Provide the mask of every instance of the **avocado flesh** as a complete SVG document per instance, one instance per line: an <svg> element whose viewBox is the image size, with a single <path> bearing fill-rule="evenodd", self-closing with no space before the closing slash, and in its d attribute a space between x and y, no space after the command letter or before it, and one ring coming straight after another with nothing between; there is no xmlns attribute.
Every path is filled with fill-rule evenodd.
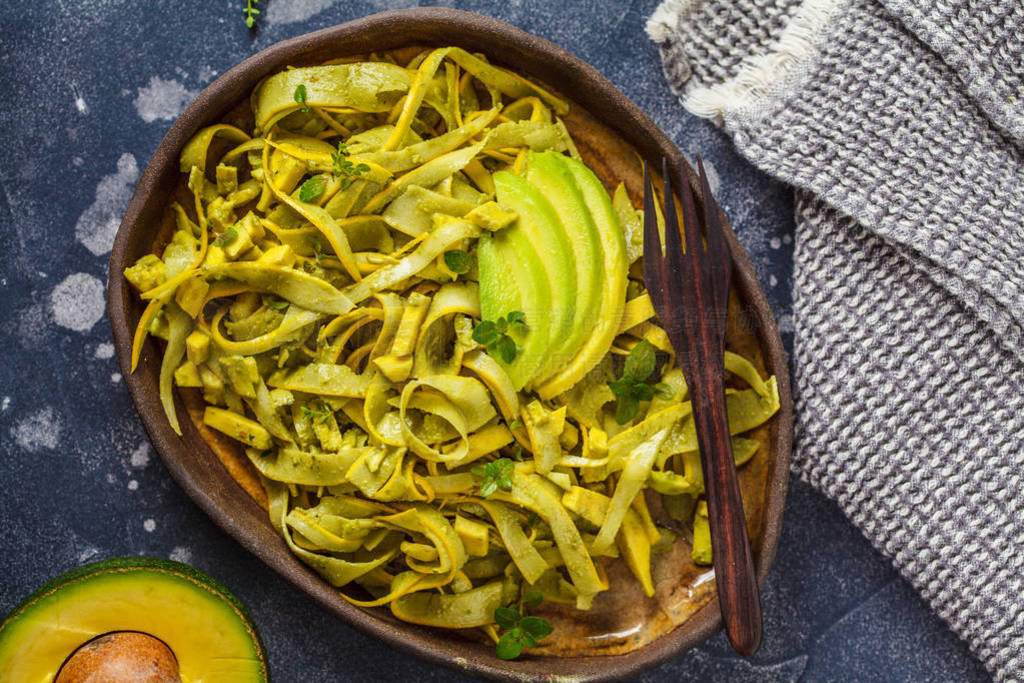
<svg viewBox="0 0 1024 683"><path fill-rule="evenodd" d="M549 374L551 367L565 361L556 355L554 347L571 334L575 314L577 287L572 251L557 213L544 196L526 179L505 171L494 173L496 197L499 204L516 212L519 218L505 231L531 245L536 253L550 292L550 302L546 305L523 294L522 299L527 326L526 343L520 353L524 365L533 369L524 376L526 387L538 377ZM546 344L540 345L536 339L530 340L530 328L542 307L550 316L550 332Z"/></svg>
<svg viewBox="0 0 1024 683"><path fill-rule="evenodd" d="M601 300L598 306L598 319L589 336L573 359L554 375L536 388L537 392L542 399L548 400L569 389L586 375L610 349L622 317L625 300L627 279L627 267L624 233L607 191L595 174L580 161L566 157L564 162L576 181L592 216L600 238L603 255L603 277L601 281Z"/></svg>
<svg viewBox="0 0 1024 683"><path fill-rule="evenodd" d="M494 321L512 311L522 311L526 314L527 330L510 330L509 334L520 348L512 363L507 365L498 355L493 357L506 371L516 390L520 390L539 368L550 340L551 293L544 269L532 244L520 233L511 227L494 233L484 233L478 242L477 255L479 274L479 296L482 319Z"/></svg>
<svg viewBox="0 0 1024 683"><path fill-rule="evenodd" d="M127 558L96 563L72 571L46 584L15 609L0 626L0 683L51 683L65 660L80 646L96 636L117 631L137 631L160 639L172 650L178 662L182 679L191 683L223 681L269 681L265 649L244 608L225 589L206 576L184 565L152 558Z"/></svg>
<svg viewBox="0 0 1024 683"><path fill-rule="evenodd" d="M551 352L554 358L560 361L539 374L536 381L541 384L575 356L596 323L602 298L601 279L603 275L603 251L598 231L583 195L567 163L567 156L550 151L529 154L526 178L549 202L556 212L571 247L576 279L575 313L569 334L560 340L555 338Z"/></svg>

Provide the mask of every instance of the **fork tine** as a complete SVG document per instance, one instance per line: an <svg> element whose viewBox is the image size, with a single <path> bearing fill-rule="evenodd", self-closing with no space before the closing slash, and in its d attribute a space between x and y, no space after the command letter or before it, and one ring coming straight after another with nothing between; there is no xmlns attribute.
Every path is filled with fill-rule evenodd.
<svg viewBox="0 0 1024 683"><path fill-rule="evenodd" d="M649 165L645 162L644 168L644 253L646 257L655 254L662 256L661 240L658 229L657 221L656 198L650 175ZM654 248L655 246L659 247L655 253Z"/></svg>
<svg viewBox="0 0 1024 683"><path fill-rule="evenodd" d="M658 225L657 199L650 175L649 165L644 163L644 261L643 265L644 277L652 303L660 316L673 309L667 284L671 281L669 275L669 265L664 253ZM664 319L662 324L668 326L671 321Z"/></svg>
<svg viewBox="0 0 1024 683"><path fill-rule="evenodd" d="M703 198L703 214L709 259L709 270L715 301L724 316L727 309L731 270L731 262L729 248L725 238L718 205L712 194L709 182L699 154L697 159ZM720 322L720 332L724 334L724 320Z"/></svg>
<svg viewBox="0 0 1024 683"><path fill-rule="evenodd" d="M685 238L687 260L693 265L689 268L683 270L693 273L694 278L701 279L704 269L701 265L705 260L700 253L703 249L702 239L698 226L698 215L695 201L686 167L682 166L679 171L684 186L679 193L680 202L682 206L683 220L683 234Z"/></svg>
<svg viewBox="0 0 1024 683"><path fill-rule="evenodd" d="M670 173L667 159L663 157L662 162L663 169L662 173L664 186L665 244L665 256L673 270L678 270L679 263L678 259L682 251L682 245L675 203L673 198L675 193Z"/></svg>

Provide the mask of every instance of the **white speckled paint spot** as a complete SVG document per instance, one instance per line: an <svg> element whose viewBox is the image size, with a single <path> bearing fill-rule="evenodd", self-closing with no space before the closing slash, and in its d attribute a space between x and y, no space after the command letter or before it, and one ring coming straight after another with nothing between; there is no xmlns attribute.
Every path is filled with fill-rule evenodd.
<svg viewBox="0 0 1024 683"><path fill-rule="evenodd" d="M151 517L143 521L143 527L145 531L150 533L154 531L156 527L156 522Z"/></svg>
<svg viewBox="0 0 1024 683"><path fill-rule="evenodd" d="M144 468L150 463L151 451L149 443L143 442L133 451L130 457L130 465L135 468Z"/></svg>
<svg viewBox="0 0 1024 683"><path fill-rule="evenodd" d="M271 24L288 24L306 20L338 2L338 0L291 0L287 2L270 2L266 10L266 21Z"/></svg>
<svg viewBox="0 0 1024 683"><path fill-rule="evenodd" d="M769 280L769 285L773 287L777 286L778 282L778 278L774 275L770 275Z"/></svg>
<svg viewBox="0 0 1024 683"><path fill-rule="evenodd" d="M4 412L7 411L10 405L11 401L9 396L5 396L0 403L0 412Z"/></svg>
<svg viewBox="0 0 1024 683"><path fill-rule="evenodd" d="M774 237L770 239L770 247L773 249L777 249L781 248L782 242L779 237Z"/></svg>
<svg viewBox="0 0 1024 683"><path fill-rule="evenodd" d="M779 316L777 320L779 331L785 333L793 333L795 330L795 325L794 316L791 314L786 314Z"/></svg>
<svg viewBox="0 0 1024 683"><path fill-rule="evenodd" d="M74 104L79 113L83 115L88 115L90 110L86 102L82 96L76 84L72 83L71 88L74 100Z"/></svg>
<svg viewBox="0 0 1024 683"><path fill-rule="evenodd" d="M120 383L122 379L122 375L119 373L114 372L116 373L112 373L111 378L111 382L115 384L116 384Z"/></svg>
<svg viewBox="0 0 1024 683"><path fill-rule="evenodd" d="M139 482L136 480L130 480L127 485L128 490L133 491L137 490L139 487Z"/></svg>
<svg viewBox="0 0 1024 683"><path fill-rule="evenodd" d="M192 552L190 548L183 546L175 546L169 555L170 560L187 564L191 561L192 556Z"/></svg>
<svg viewBox="0 0 1024 683"><path fill-rule="evenodd" d="M94 276L84 273L75 273L67 277L54 288L50 296L50 309L54 322L63 327L80 332L88 331L102 318L105 307L105 292L103 283Z"/></svg>
<svg viewBox="0 0 1024 683"><path fill-rule="evenodd" d="M114 484L116 481L116 476L112 473L108 473L106 476L106 480L108 484Z"/></svg>
<svg viewBox="0 0 1024 683"><path fill-rule="evenodd" d="M134 101L134 105L140 118L147 123L159 120L172 120L180 114L191 100L195 98L197 91L187 89L181 82L173 79L165 80L157 76L152 76L147 87L138 88L138 93ZM292 3L283 3L287 6Z"/></svg>
<svg viewBox="0 0 1024 683"><path fill-rule="evenodd" d="M43 449L54 449L59 445L63 422L53 407L47 406L20 421L11 429L11 433L19 447L31 452L37 452Z"/></svg>
<svg viewBox="0 0 1024 683"><path fill-rule="evenodd" d="M47 329L48 323L45 306L41 304L33 304L17 313L16 318L17 332L19 341L28 346L34 345L43 342L47 335Z"/></svg>
<svg viewBox="0 0 1024 683"><path fill-rule="evenodd" d="M110 251L124 210L131 196L135 184L139 177L139 170L135 157L129 153L123 153L117 161L117 172L103 177L97 185L94 202L79 216L75 230L76 237L93 255L103 255Z"/></svg>
<svg viewBox="0 0 1024 683"><path fill-rule="evenodd" d="M203 83L210 81L218 75L218 71L210 66L206 65L201 67L200 68L196 78Z"/></svg>
<svg viewBox="0 0 1024 683"><path fill-rule="evenodd" d="M115 352L113 344L109 343L101 343L96 348L94 355L96 359L108 359L112 358Z"/></svg>
<svg viewBox="0 0 1024 683"><path fill-rule="evenodd" d="M97 556L100 552L98 548L91 547L86 549L79 554L78 559L79 563L83 563L87 562L94 557Z"/></svg>

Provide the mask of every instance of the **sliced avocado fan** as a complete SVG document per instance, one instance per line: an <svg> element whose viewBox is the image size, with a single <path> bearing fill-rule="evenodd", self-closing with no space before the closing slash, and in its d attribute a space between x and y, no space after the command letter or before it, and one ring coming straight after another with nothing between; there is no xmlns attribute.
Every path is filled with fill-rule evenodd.
<svg viewBox="0 0 1024 683"><path fill-rule="evenodd" d="M482 237L478 246L481 314L485 320L496 320L515 310L524 312L528 328L511 333L520 349L511 364L500 360L517 390L521 389L546 370L556 360L551 352L554 345L571 333L575 312L576 278L569 242L558 216L545 197L524 178L505 171L494 173L496 197L501 205L516 212L519 216L514 224L490 237Z"/></svg>
<svg viewBox="0 0 1024 683"><path fill-rule="evenodd" d="M627 265L623 230L605 188L591 170L577 160L551 151L528 154L524 177L504 171L493 174L498 203L518 213L516 223L492 235L485 233L478 244L479 288L482 318L495 321L513 311L524 311L528 329L510 332L520 349L510 365L500 359L516 389L531 388L547 400L567 390L585 376L611 347L622 316L626 289Z"/></svg>
<svg viewBox="0 0 1024 683"><path fill-rule="evenodd" d="M138 557L108 560L75 569L45 584L12 611L0 625L0 682L51 682L70 655L95 636L124 631L144 633L162 641L176 657L182 679L191 683L229 681L241 683L269 681L266 653L258 633L245 608L226 589L211 578L183 564L159 559Z"/></svg>
<svg viewBox="0 0 1024 683"><path fill-rule="evenodd" d="M604 356L611 347L621 321L625 301L628 266L626 256L624 233L607 191L594 173L580 161L564 156L562 160L575 179L592 217L600 239L603 259L603 276L600 281L600 300L597 319L588 330L585 343L575 356L552 377L536 388L538 395L543 399L547 400L564 392L581 380Z"/></svg>
<svg viewBox="0 0 1024 683"><path fill-rule="evenodd" d="M600 283L604 273L602 244L592 216L581 191L567 164L567 156L551 151L529 153L527 164L526 178L548 201L555 211L571 248L571 256L576 278L575 311L568 335L554 339L549 352L549 360L538 374L534 383L542 383L575 357L597 320L602 294Z"/></svg>

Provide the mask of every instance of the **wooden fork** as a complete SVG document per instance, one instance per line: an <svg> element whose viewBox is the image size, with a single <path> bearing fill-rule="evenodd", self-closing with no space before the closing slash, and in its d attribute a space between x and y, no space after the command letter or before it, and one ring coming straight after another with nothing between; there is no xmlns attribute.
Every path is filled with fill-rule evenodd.
<svg viewBox="0 0 1024 683"><path fill-rule="evenodd" d="M644 277L651 300L671 342L689 388L706 489L714 568L721 611L729 641L737 652L748 657L759 648L762 630L761 607L728 428L724 387L724 344L732 263L719 214L701 160L697 156L702 197L700 218L685 167L678 174L684 185L678 194L682 211L682 236L678 223L668 163L663 157L665 238L662 245L655 208L656 199L649 172L645 164L644 227ZM699 223L703 223L707 248L700 234Z"/></svg>

